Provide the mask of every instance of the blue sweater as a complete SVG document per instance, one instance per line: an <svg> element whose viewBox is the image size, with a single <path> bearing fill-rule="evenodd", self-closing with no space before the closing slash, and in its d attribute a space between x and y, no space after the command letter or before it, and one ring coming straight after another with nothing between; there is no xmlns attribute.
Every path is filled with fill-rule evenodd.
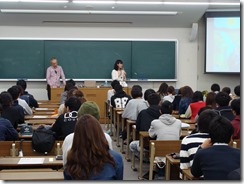
<svg viewBox="0 0 244 184"><path fill-rule="evenodd" d="M1 117L0 118L0 141L4 141L17 140L18 138L18 132L14 128L11 122L8 120Z"/></svg>
<svg viewBox="0 0 244 184"><path fill-rule="evenodd" d="M187 97L182 97L179 103L179 114L185 114L186 111L191 102L191 99Z"/></svg>
<svg viewBox="0 0 244 184"><path fill-rule="evenodd" d="M191 172L193 176L198 177L204 175L204 179L207 180L227 180L228 178L228 174L232 171L236 169L240 168L240 150L231 147L226 145L214 145L214 146L204 149L198 150L194 158L192 167L191 168Z"/></svg>
<svg viewBox="0 0 244 184"><path fill-rule="evenodd" d="M96 174L97 175L92 174L89 179L90 180L123 180L123 161L122 156L118 153L112 150L109 150L110 153L113 157L115 161L116 165L115 169L111 164L108 164L106 163L100 173ZM67 180L72 180L72 176L70 176L64 169L64 179Z"/></svg>

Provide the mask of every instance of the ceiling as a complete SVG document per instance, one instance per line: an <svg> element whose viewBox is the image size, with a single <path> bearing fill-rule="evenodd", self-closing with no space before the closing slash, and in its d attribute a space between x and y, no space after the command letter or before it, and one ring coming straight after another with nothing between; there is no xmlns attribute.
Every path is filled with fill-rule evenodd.
<svg viewBox="0 0 244 184"><path fill-rule="evenodd" d="M0 25L15 26L84 26L88 27L97 26L109 26L116 27L118 26L129 27L191 27L193 23L198 21L203 16L206 11L219 11L223 10L227 11L234 10L240 10L240 5L222 6L224 5L194 5L180 4L182 5L170 4L113 4L115 3L107 4L94 4L89 2L80 4L73 3L72 0L66 3L42 3L20 2L0 2L0 9L33 10L49 10L53 11L58 10L71 10L100 11L145 11L149 12L154 11L176 11L178 15L137 15L125 14L121 15L117 14L110 15L102 14L88 14L46 13L6 13L0 12ZM213 2L213 0L193 0L190 2ZM234 2L241 3L238 0L224 0L223 2ZM157 2L163 2L167 1L154 0ZM178 0L174 0L174 2L183 2ZM189 0L184 0L184 2L189 2ZM215 2L220 2L220 0L215 0ZM145 2L153 2L149 0ZM169 2L173 0L168 0Z"/></svg>

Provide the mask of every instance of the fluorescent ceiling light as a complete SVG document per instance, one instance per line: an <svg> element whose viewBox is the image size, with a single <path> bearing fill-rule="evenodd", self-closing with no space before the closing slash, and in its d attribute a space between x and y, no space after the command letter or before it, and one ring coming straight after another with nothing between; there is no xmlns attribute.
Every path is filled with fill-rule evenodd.
<svg viewBox="0 0 244 184"><path fill-rule="evenodd" d="M112 15L116 14L121 15L177 15L177 12L175 11L101 11L83 10L42 10L18 9L1 9L1 12L4 13L41 13L60 14L103 14Z"/></svg>
<svg viewBox="0 0 244 184"><path fill-rule="evenodd" d="M84 0L75 0L71 1L74 3L78 3L87 4L85 3L92 4L145 4L149 5L158 4L163 4L163 2L159 1L98 1L88 0L90 1Z"/></svg>
<svg viewBox="0 0 244 184"><path fill-rule="evenodd" d="M24 2L39 3L67 3L70 1L68 0L0 0L0 2Z"/></svg>
<svg viewBox="0 0 244 184"><path fill-rule="evenodd" d="M240 5L240 3L223 2L165 2L162 4L171 5L222 5L229 6Z"/></svg>

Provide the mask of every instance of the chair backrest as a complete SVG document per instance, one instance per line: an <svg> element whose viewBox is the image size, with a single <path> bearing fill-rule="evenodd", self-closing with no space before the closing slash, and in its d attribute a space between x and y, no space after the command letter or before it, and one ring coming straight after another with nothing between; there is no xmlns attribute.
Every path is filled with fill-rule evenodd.
<svg viewBox="0 0 244 184"><path fill-rule="evenodd" d="M235 148L241 149L240 148L240 139L234 139L230 145Z"/></svg>
<svg viewBox="0 0 244 184"><path fill-rule="evenodd" d="M0 141L0 157L5 156L10 156L10 149L12 148L12 144L15 143L15 145L16 149L20 150L20 141ZM23 141L22 144L23 155L26 156L40 156L44 155L44 154L36 152L33 151L32 146L32 141ZM56 147L57 143L60 143L60 148L62 147L63 141L55 141L55 143L51 151L46 155L51 156L55 156L56 154Z"/></svg>
<svg viewBox="0 0 244 184"><path fill-rule="evenodd" d="M150 147L153 142L154 144L155 150L154 157L159 156L159 157L163 157L167 155L168 154L175 152L179 152L180 150L181 144L181 140L151 140L150 143Z"/></svg>

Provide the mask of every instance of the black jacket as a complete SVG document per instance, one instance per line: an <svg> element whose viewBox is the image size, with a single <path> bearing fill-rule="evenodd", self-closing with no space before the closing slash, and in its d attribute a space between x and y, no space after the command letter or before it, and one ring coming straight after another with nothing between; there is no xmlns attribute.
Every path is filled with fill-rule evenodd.
<svg viewBox="0 0 244 184"><path fill-rule="evenodd" d="M217 111L219 114L220 115L224 117L225 117L231 121L235 118L235 115L234 115L230 106L221 106L223 107L219 107L214 110Z"/></svg>
<svg viewBox="0 0 244 184"><path fill-rule="evenodd" d="M18 133L16 129L14 129L14 128L9 120L5 119L1 117L0 118L0 141L8 141L17 140L18 138Z"/></svg>
<svg viewBox="0 0 244 184"><path fill-rule="evenodd" d="M36 108L39 107L38 103L35 99L33 95L29 94L26 90L24 93L20 98L26 101L26 102L31 108L34 107Z"/></svg>
<svg viewBox="0 0 244 184"><path fill-rule="evenodd" d="M111 105L114 107L116 107L114 99L115 100L116 98L120 98L127 97L128 99L126 105L128 102L128 101L132 98L123 91L118 91L120 92L116 92L115 95L114 94L111 98Z"/></svg>
<svg viewBox="0 0 244 184"><path fill-rule="evenodd" d="M2 117L9 120L12 124L15 129L17 129L18 124L23 124L24 122L24 111L22 107L16 106L11 106L13 107L4 107L2 112L1 117ZM22 108L22 111L21 109Z"/></svg>
<svg viewBox="0 0 244 184"><path fill-rule="evenodd" d="M151 125L151 123L154 119L158 119L160 115L161 115L159 109L160 111L160 107L156 105L153 105L149 107L148 108L141 111L138 115L136 122L136 126L137 132L144 131L148 131Z"/></svg>

